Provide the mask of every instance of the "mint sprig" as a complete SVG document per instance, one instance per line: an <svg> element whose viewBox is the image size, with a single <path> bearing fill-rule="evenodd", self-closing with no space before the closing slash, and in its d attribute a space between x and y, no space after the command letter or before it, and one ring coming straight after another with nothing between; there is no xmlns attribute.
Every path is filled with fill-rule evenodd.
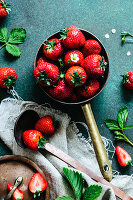
<svg viewBox="0 0 133 200"><path fill-rule="evenodd" d="M92 185L86 188L84 193L83 200L94 200L98 198L102 191L102 187L97 185Z"/></svg>
<svg viewBox="0 0 133 200"><path fill-rule="evenodd" d="M100 195L102 191L102 187L97 185L93 185L89 186L86 188L85 187L85 192L83 192L84 184L84 179L81 173L77 172L76 172L73 170L67 168L63 168L64 175L65 175L69 182L73 190L74 194L74 196L75 196L77 200L83 199L84 200L96 200ZM75 198L74 199L68 196L62 196L55 199L58 200L74 200Z"/></svg>
<svg viewBox="0 0 133 200"><path fill-rule="evenodd" d="M8 35L8 29L5 27L1 27L0 30L0 42L3 43L4 43L4 44L0 46L0 50L1 49L5 46L8 53L16 57L19 57L21 55L21 51L19 47L13 44L19 44L23 43L25 38L26 38L26 30L23 28L16 28L12 29L9 35L9 38Z"/></svg>
<svg viewBox="0 0 133 200"><path fill-rule="evenodd" d="M133 34L130 33L125 31L124 32L121 32L121 40L123 45L125 42L133 42L133 39L129 38L129 37L133 37ZM128 38L127 38L128 37Z"/></svg>
<svg viewBox="0 0 133 200"><path fill-rule="evenodd" d="M118 116L117 121L113 119L105 119L104 121L107 127L112 131L114 131L116 141L117 140L122 140L128 143L132 146L133 146L133 142L131 142L125 134L124 131L126 129L132 129L133 127L133 125L125 126L126 120L127 122L128 112L128 108L125 106L123 106L118 112Z"/></svg>

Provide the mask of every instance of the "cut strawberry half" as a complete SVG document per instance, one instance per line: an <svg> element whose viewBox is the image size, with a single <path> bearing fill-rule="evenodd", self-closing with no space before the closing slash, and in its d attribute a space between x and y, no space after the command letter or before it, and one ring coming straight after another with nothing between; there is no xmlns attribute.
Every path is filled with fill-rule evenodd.
<svg viewBox="0 0 133 200"><path fill-rule="evenodd" d="M12 200L23 200L24 198L24 194L21 190L17 188L13 194L12 196ZM7 187L8 191L11 191L13 187L13 185L9 184L7 184Z"/></svg>
<svg viewBox="0 0 133 200"><path fill-rule="evenodd" d="M48 184L47 182L40 173L35 173L32 177L29 183L29 190L33 193L34 197L34 198L39 197L40 197L42 192L47 188Z"/></svg>

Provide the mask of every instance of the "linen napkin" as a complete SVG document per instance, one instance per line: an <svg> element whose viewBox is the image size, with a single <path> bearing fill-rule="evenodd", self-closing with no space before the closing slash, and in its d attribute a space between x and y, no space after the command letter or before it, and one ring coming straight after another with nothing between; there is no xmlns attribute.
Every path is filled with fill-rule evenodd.
<svg viewBox="0 0 133 200"><path fill-rule="evenodd" d="M48 183L50 187L50 199L54 200L58 197L64 195L68 195L73 196L72 190L70 188L66 180L63 176L62 169L63 167L67 167L72 168L65 163L49 153L45 151L43 155L39 152L34 152L28 149L23 149L17 145L15 140L13 131L15 122L17 118L21 113L27 109L32 109L38 112L40 117L47 115L52 115L58 121L60 125L53 136L49 138L49 142L62 150L86 166L94 171L97 175L102 176L98 166L94 151L91 142L89 135L87 139L84 138L77 127L77 123L71 121L70 117L66 113L62 113L61 111L53 109L49 106L45 105L38 105L37 103L28 101L24 101L20 99L8 98L2 101L0 105L0 137L4 142L12 151L13 155L21 155L27 157L35 162L44 172L46 176ZM114 175L112 183L133 197L133 180L132 176L126 176ZM99 200L114 200L118 199L111 188L99 183L98 184L102 186L102 193L98 199ZM107 153L114 153L112 142L103 137L102 137ZM86 175L87 174L82 173L89 186L90 185L98 183L96 182ZM86 130L87 128L85 124Z"/></svg>

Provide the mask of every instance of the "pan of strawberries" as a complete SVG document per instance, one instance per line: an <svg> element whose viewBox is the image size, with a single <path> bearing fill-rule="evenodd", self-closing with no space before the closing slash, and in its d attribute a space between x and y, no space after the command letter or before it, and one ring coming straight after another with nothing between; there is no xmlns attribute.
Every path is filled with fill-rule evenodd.
<svg viewBox="0 0 133 200"><path fill-rule="evenodd" d="M38 49L34 62L34 76L37 83L48 96L57 102L64 104L71 105L81 105L82 109L84 113L91 137L96 155L99 166L102 174L106 180L111 181L112 177L112 171L111 166L109 161L99 132L91 108L90 101L98 95L103 89L106 84L108 78L110 66L109 61L108 55L103 45L98 38L91 33L85 30L78 28L74 26L70 26L52 35L45 39Z"/></svg>

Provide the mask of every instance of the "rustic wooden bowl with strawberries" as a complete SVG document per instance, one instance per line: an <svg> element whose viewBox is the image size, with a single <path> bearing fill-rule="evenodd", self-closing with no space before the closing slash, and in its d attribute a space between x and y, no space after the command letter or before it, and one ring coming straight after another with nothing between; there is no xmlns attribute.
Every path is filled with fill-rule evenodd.
<svg viewBox="0 0 133 200"><path fill-rule="evenodd" d="M45 87L41 85L40 86L44 93L50 97L50 98L59 103L66 104L69 106L72 105L81 105L82 109L84 113L89 130L93 144L99 166L102 174L106 180L111 181L112 179L112 171L111 166L109 161L99 132L96 123L92 112L90 103L89 102L99 94L101 93L101 92L104 88L107 82L109 74L110 68L109 58L105 48L101 42L96 36L89 32L85 30L81 29L79 29L82 34L84 35L86 41L87 40L93 40L97 41L100 45L101 49L101 53L100 54L106 63L106 68L104 72L104 76L102 76L98 79L99 83L99 87L95 93L95 94L87 98L83 98L82 96L73 100L68 98L69 99L58 99L53 96L49 93L48 87ZM37 70L37 63L40 57L43 57L46 62L50 62L60 68L59 63L58 61L49 61L49 59L44 56L44 43L45 45L47 40L48 41L54 38L60 39L61 32L59 31L50 36L46 39L43 42L38 49L35 57L34 64L34 72L36 68ZM64 52L63 51L63 56L65 56L68 51L73 49L69 49L65 46L63 46ZM75 49L83 53L83 48L85 47L80 47Z"/></svg>

